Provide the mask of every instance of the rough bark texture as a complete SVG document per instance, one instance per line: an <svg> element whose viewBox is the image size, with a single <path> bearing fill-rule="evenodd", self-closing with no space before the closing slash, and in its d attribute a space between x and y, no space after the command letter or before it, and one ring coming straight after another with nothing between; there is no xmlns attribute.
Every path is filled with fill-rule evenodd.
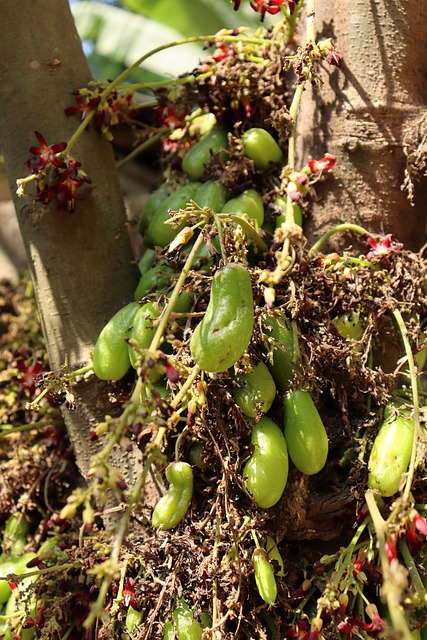
<svg viewBox="0 0 427 640"><path fill-rule="evenodd" d="M72 370L90 362L90 352L102 326L124 304L131 300L137 277L126 226L126 217L110 145L95 132L86 132L72 152L93 181L94 189L90 199L78 202L75 213L60 211L54 206L34 205L32 187L28 186L28 196L22 199L15 198L15 206L34 282L52 370L59 369L67 354ZM16 179L29 173L26 164L29 146L38 145L33 131L40 131L49 144L69 139L78 124L78 120L64 116L64 108L73 103L72 91L84 86L91 77L74 24L67 0L5 0L2 4L2 37L0 41L0 65L2 81L0 87L0 140L12 193L16 191ZM92 450L88 436L95 423L105 415L106 408L99 399L108 394L100 394L99 383L93 377L79 386L76 413L67 412L66 420L80 469L86 473ZM128 466L128 476L137 472L126 453L126 465L121 462L121 468Z"/></svg>
<svg viewBox="0 0 427 640"><path fill-rule="evenodd" d="M298 128L301 134L298 143L299 164L304 164L309 157L321 157L326 151L337 156L337 164L332 174L316 189L320 200L314 205L312 219L307 228L308 235L317 236L332 226L345 220L364 225L372 232L383 233L393 232L410 249L419 248L425 241L427 181L424 177L415 189L415 204L411 207L402 189L406 160L403 149L403 140L410 126L425 112L427 99L426 69L427 19L427 3L398 2L394 0L341 0L332 4L329 0L316 0L316 26L318 39L332 37L336 47L343 57L342 70L327 66L322 73L324 83L320 91L309 89L304 93Z"/></svg>

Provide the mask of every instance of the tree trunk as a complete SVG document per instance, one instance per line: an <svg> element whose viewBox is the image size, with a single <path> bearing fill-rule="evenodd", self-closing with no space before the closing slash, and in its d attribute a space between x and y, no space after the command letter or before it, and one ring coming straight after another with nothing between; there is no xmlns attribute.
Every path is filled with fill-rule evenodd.
<svg viewBox="0 0 427 640"><path fill-rule="evenodd" d="M75 212L71 213L58 210L54 204L46 206L33 203L33 187L27 186L28 195L20 200L15 195L15 205L33 279L51 366L56 371L68 355L71 371L90 362L90 352L103 325L122 306L131 300L137 277L126 226L126 214L120 191L112 150L108 142L96 133L86 131L72 152L93 181L94 189L88 200L78 201ZM0 140L12 192L16 193L16 179L26 176L30 146L38 144L33 132L40 131L48 144L68 140L78 125L77 118L66 118L64 108L74 103L72 92L88 83L91 77L74 24L67 0L5 0L2 5L2 37L0 41L1 78L0 95ZM77 386L77 408L75 412L63 411L80 470L86 474L93 449L88 437L94 425L112 410L104 405L99 382L93 377ZM121 462L121 469L131 466L130 456L126 453L126 463ZM137 471L129 469L132 476Z"/></svg>
<svg viewBox="0 0 427 640"><path fill-rule="evenodd" d="M298 129L302 132L298 144L298 164L305 164L309 157L319 158L327 151L337 157L337 164L325 182L317 186L318 201L314 204L311 219L307 227L307 235L317 235L340 222L349 221L365 226L370 231L382 234L395 233L408 250L419 248L425 241L427 182L424 176L416 186L413 207L402 188L405 177L406 159L403 142L406 135L425 111L427 97L425 44L427 40L427 3L399 3L388 0L350 0L334 3L333 12L329 0L316 0L317 40L331 37L343 60L342 70L327 66L321 72L325 84L318 90L309 88L304 95Z"/></svg>

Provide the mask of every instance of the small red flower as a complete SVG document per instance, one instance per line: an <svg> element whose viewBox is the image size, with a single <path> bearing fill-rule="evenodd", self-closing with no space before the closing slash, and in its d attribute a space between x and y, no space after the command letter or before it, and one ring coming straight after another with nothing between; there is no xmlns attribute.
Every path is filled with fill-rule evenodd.
<svg viewBox="0 0 427 640"><path fill-rule="evenodd" d="M414 509L411 513L410 518L407 524L406 531L407 541L409 549L412 551L421 549L425 543L425 539L427 536L427 524L426 520L422 518L420 514Z"/></svg>
<svg viewBox="0 0 427 640"><path fill-rule="evenodd" d="M403 246L402 244L397 242L393 242L394 238L395 238L393 234L387 234L381 242L377 241L373 236L367 236L367 242L371 249L365 257L369 260L376 256L387 256L392 252L401 250Z"/></svg>
<svg viewBox="0 0 427 640"><path fill-rule="evenodd" d="M67 146L66 142L55 143L51 145L47 145L46 141L41 133L36 131L35 134L40 145L41 146L32 146L29 150L35 157L28 160L27 165L32 173L37 173L49 164L59 168L66 166L64 161L57 157L57 154L59 154L65 150Z"/></svg>
<svg viewBox="0 0 427 640"><path fill-rule="evenodd" d="M285 0L251 0L250 5L254 11L259 12L261 17L261 22L264 18L266 13L273 15L277 14L280 10L280 5L282 5Z"/></svg>
<svg viewBox="0 0 427 640"><path fill-rule="evenodd" d="M312 159L314 160L309 161L308 165L313 174L320 171L327 171L333 168L336 162L336 157L328 153L327 153L319 160Z"/></svg>
<svg viewBox="0 0 427 640"><path fill-rule="evenodd" d="M390 564L393 560L397 558L397 550L395 542L391 539L388 539L385 543L385 549L388 560Z"/></svg>
<svg viewBox="0 0 427 640"><path fill-rule="evenodd" d="M332 49L328 54L326 58L326 62L330 65L335 66L339 68L341 68L342 64L342 56L334 49Z"/></svg>
<svg viewBox="0 0 427 640"><path fill-rule="evenodd" d="M36 384L36 380L40 373L42 368L43 363L41 359L36 359L32 364L27 364L28 361L21 359L19 359L16 364L19 374L14 379L18 381L23 389L27 389L31 397L33 395L37 386Z"/></svg>
<svg viewBox="0 0 427 640"><path fill-rule="evenodd" d="M64 111L67 116L77 115L75 114L81 113L81 120L83 120L87 117L89 113L97 108L101 100L100 96L96 96L92 98L88 98L87 96L82 96L77 91L75 99L77 104L74 106L67 107Z"/></svg>

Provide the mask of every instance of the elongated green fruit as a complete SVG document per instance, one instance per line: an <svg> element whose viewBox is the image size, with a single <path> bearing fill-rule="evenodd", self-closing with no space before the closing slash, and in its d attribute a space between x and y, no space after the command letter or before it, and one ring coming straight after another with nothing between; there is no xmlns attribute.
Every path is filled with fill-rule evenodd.
<svg viewBox="0 0 427 640"><path fill-rule="evenodd" d="M270 408L276 395L276 386L267 366L262 362L255 364L252 360L252 371L239 375L237 380L241 386L233 389L233 395L236 402L246 416L254 418L257 414L257 411L261 413L266 413Z"/></svg>
<svg viewBox="0 0 427 640"><path fill-rule="evenodd" d="M166 530L173 528L185 517L191 501L193 492L193 472L191 467L188 463L180 462L173 462L167 468L165 474L170 485L167 491L157 503L153 511L152 518L152 525L156 528L161 527Z"/></svg>
<svg viewBox="0 0 427 640"><path fill-rule="evenodd" d="M292 379L294 350L293 337L291 326L287 318L281 313L277 313L273 315L266 314L262 319L264 333L273 339L270 346L273 351L273 364L268 365L279 392L282 394L289 390L290 383Z"/></svg>
<svg viewBox="0 0 427 640"><path fill-rule="evenodd" d="M251 219L256 221L260 228L264 222L264 206L262 198L258 192L253 189L248 189L238 196L227 201L224 205L222 211L225 213L235 214L240 216L246 214Z"/></svg>
<svg viewBox="0 0 427 640"><path fill-rule="evenodd" d="M277 598L277 585L272 564L268 560L266 552L261 548L256 548L252 556L252 563L253 563L255 579L258 591L261 597L267 604L272 605L274 604Z"/></svg>
<svg viewBox="0 0 427 640"><path fill-rule="evenodd" d="M176 211L184 209L193 198L200 184L197 182L190 182L179 188L164 201L162 203L153 216L144 236L144 242L147 247L154 247L156 246L164 248L173 240L178 233L186 225L183 223L176 228L170 225L164 223L170 219L169 210Z"/></svg>
<svg viewBox="0 0 427 640"><path fill-rule="evenodd" d="M218 127L214 127L203 137L188 150L185 155L182 162L182 168L192 181L198 181L203 177L205 170L207 164L212 157L223 149L226 149L228 145L228 139L227 132L223 129ZM223 158L227 157L224 153Z"/></svg>
<svg viewBox="0 0 427 640"><path fill-rule="evenodd" d="M413 419L403 415L391 417L382 424L374 442L370 455L368 465L369 474L368 483L369 488L377 490L382 497L389 497L398 492L402 479L402 475L407 472L411 456L414 433Z"/></svg>
<svg viewBox="0 0 427 640"><path fill-rule="evenodd" d="M135 609L131 606L129 606L127 611L125 623L126 624L126 628L132 635L136 629L142 622L144 615L144 611L139 611Z"/></svg>
<svg viewBox="0 0 427 640"><path fill-rule="evenodd" d="M286 395L284 401L284 431L290 458L298 470L307 475L316 474L323 468L326 462L328 453L328 440L325 428L313 400L307 391L295 390Z"/></svg>
<svg viewBox="0 0 427 640"><path fill-rule="evenodd" d="M135 315L139 308L139 304L133 301L118 311L104 327L101 332L94 347L93 360L94 371L98 378L105 380L119 380L126 374L130 367L130 362L128 346L125 339L128 335L132 325Z"/></svg>
<svg viewBox="0 0 427 640"><path fill-rule="evenodd" d="M175 269L169 264L167 260L163 258L158 261L156 265L150 268L144 273L142 274L134 293L134 300L137 301L141 299L149 292L153 289L160 292L169 286L171 282L171 275L176 273Z"/></svg>
<svg viewBox="0 0 427 640"><path fill-rule="evenodd" d="M230 263L216 272L212 282L211 297L205 315L202 320L197 326L190 341L190 348L193 359L204 370L211 372L222 372L234 365L241 357L248 347L252 334L254 319L253 298L249 273L243 265L235 263Z"/></svg>
<svg viewBox="0 0 427 640"><path fill-rule="evenodd" d="M252 455L246 463L242 473L243 480L248 491L252 496L255 503L260 507L266 509L271 507L279 501L286 486L289 467L287 445L283 432L276 423L264 416L253 428L251 439L254 449Z"/></svg>
<svg viewBox="0 0 427 640"><path fill-rule="evenodd" d="M245 132L242 137L244 145L244 152L245 156L253 160L256 168L261 171L265 171L270 167L271 163L280 162L283 158L283 154L280 147L268 131L260 128L252 128Z"/></svg>

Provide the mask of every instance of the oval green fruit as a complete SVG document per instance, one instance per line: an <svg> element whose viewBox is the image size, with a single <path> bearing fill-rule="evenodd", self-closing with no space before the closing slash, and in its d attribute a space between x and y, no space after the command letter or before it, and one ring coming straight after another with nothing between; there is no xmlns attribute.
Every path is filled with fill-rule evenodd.
<svg viewBox="0 0 427 640"><path fill-rule="evenodd" d="M266 509L271 507L279 501L286 486L289 466L287 444L282 431L277 424L267 417L263 417L253 428L251 439L254 449L253 453L245 465L242 474L246 489L252 496L255 503L261 508Z"/></svg>
<svg viewBox="0 0 427 640"><path fill-rule="evenodd" d="M360 322L360 313L353 311L337 316L333 321L337 329L341 336L345 338L357 341L361 339L363 335L363 329Z"/></svg>
<svg viewBox="0 0 427 640"><path fill-rule="evenodd" d="M287 203L286 198L279 196L276 199L274 204L282 211L276 216L275 223L276 228L281 226L282 223L286 221L286 213ZM293 208L294 222L301 227L303 226L303 216L301 206L295 202L292 204Z"/></svg>
<svg viewBox="0 0 427 640"><path fill-rule="evenodd" d="M267 170L272 163L280 162L283 158L283 154L281 149L271 134L264 129L260 128L251 128L242 135L242 139L244 144L244 155L253 160L256 168L261 171Z"/></svg>
<svg viewBox="0 0 427 640"><path fill-rule="evenodd" d="M248 271L243 265L236 263L230 263L216 272L213 280L210 300L205 314L201 322L197 325L190 342L190 348L193 359L202 369L211 372L222 372L234 365L242 356L249 344L252 334L254 319L253 297L250 277Z"/></svg>
<svg viewBox="0 0 427 640"><path fill-rule="evenodd" d="M384 497L389 497L397 493L400 487L403 474L407 472L411 456L414 433L413 418L402 415L396 416L392 415L389 419L383 422L375 439L370 455L368 465L369 474L368 479L368 487L377 491Z"/></svg>
<svg viewBox="0 0 427 640"><path fill-rule="evenodd" d="M277 585L273 566L269 561L263 548L256 548L252 556L252 560L256 584L259 594L264 601L271 606L275 603L277 596Z"/></svg>
<svg viewBox="0 0 427 640"><path fill-rule="evenodd" d="M264 222L264 206L262 198L258 192L253 189L248 189L240 194L240 195L227 201L223 207L222 212L241 216L241 215L246 214L251 219L256 221L260 228Z"/></svg>
<svg viewBox="0 0 427 640"><path fill-rule="evenodd" d="M137 225L137 231L142 235L149 225L156 212L162 204L166 201L169 196L169 185L165 182L149 196L145 204Z"/></svg>
<svg viewBox="0 0 427 640"><path fill-rule="evenodd" d="M276 395L276 386L273 378L267 366L262 361L257 364L251 361L252 371L239 375L237 380L241 386L233 389L233 395L236 402L246 416L256 418L257 412L266 413L270 408Z"/></svg>
<svg viewBox="0 0 427 640"><path fill-rule="evenodd" d="M284 401L284 431L290 458L297 469L304 474L309 475L318 473L325 465L328 453L328 437L323 423L315 405L309 393L303 390L295 390L286 395Z"/></svg>
<svg viewBox="0 0 427 640"><path fill-rule="evenodd" d="M225 187L222 183L213 181L207 181L198 188L193 199L201 208L208 207L216 212L221 212L226 201L227 191Z"/></svg>
<svg viewBox="0 0 427 640"><path fill-rule="evenodd" d="M171 276L176 272L166 259L162 258L155 265L142 274L134 293L134 300L137 301L141 299L153 289L160 292L168 287L171 283Z"/></svg>
<svg viewBox="0 0 427 640"><path fill-rule="evenodd" d="M144 236L144 244L148 247L153 247L157 246L163 248L167 246L184 227L186 223L183 223L177 227L174 227L169 224L164 224L170 219L169 210L177 211L186 207L188 203L192 200L200 184L197 182L191 182L182 186L173 193L162 203L153 216Z"/></svg>
<svg viewBox="0 0 427 640"><path fill-rule="evenodd" d="M228 144L228 139L227 132L223 129L219 127L214 127L204 136L189 149L183 157L182 166L183 171L187 174L192 181L198 181L203 177L206 166L211 158L222 150L227 148ZM225 158L227 154L223 153L221 157Z"/></svg>
<svg viewBox="0 0 427 640"><path fill-rule="evenodd" d="M289 389L294 367L293 362L294 351L293 334L290 323L283 313L277 312L274 314L265 314L262 318L263 330L266 336L270 337L269 346L273 353L273 363L268 365L279 393L283 394Z"/></svg>
<svg viewBox="0 0 427 640"><path fill-rule="evenodd" d="M130 362L128 346L126 340L132 325L135 315L139 308L138 302L131 302L116 313L104 327L101 332L94 347L93 360L94 373L102 380L119 380L126 374L130 367Z"/></svg>

